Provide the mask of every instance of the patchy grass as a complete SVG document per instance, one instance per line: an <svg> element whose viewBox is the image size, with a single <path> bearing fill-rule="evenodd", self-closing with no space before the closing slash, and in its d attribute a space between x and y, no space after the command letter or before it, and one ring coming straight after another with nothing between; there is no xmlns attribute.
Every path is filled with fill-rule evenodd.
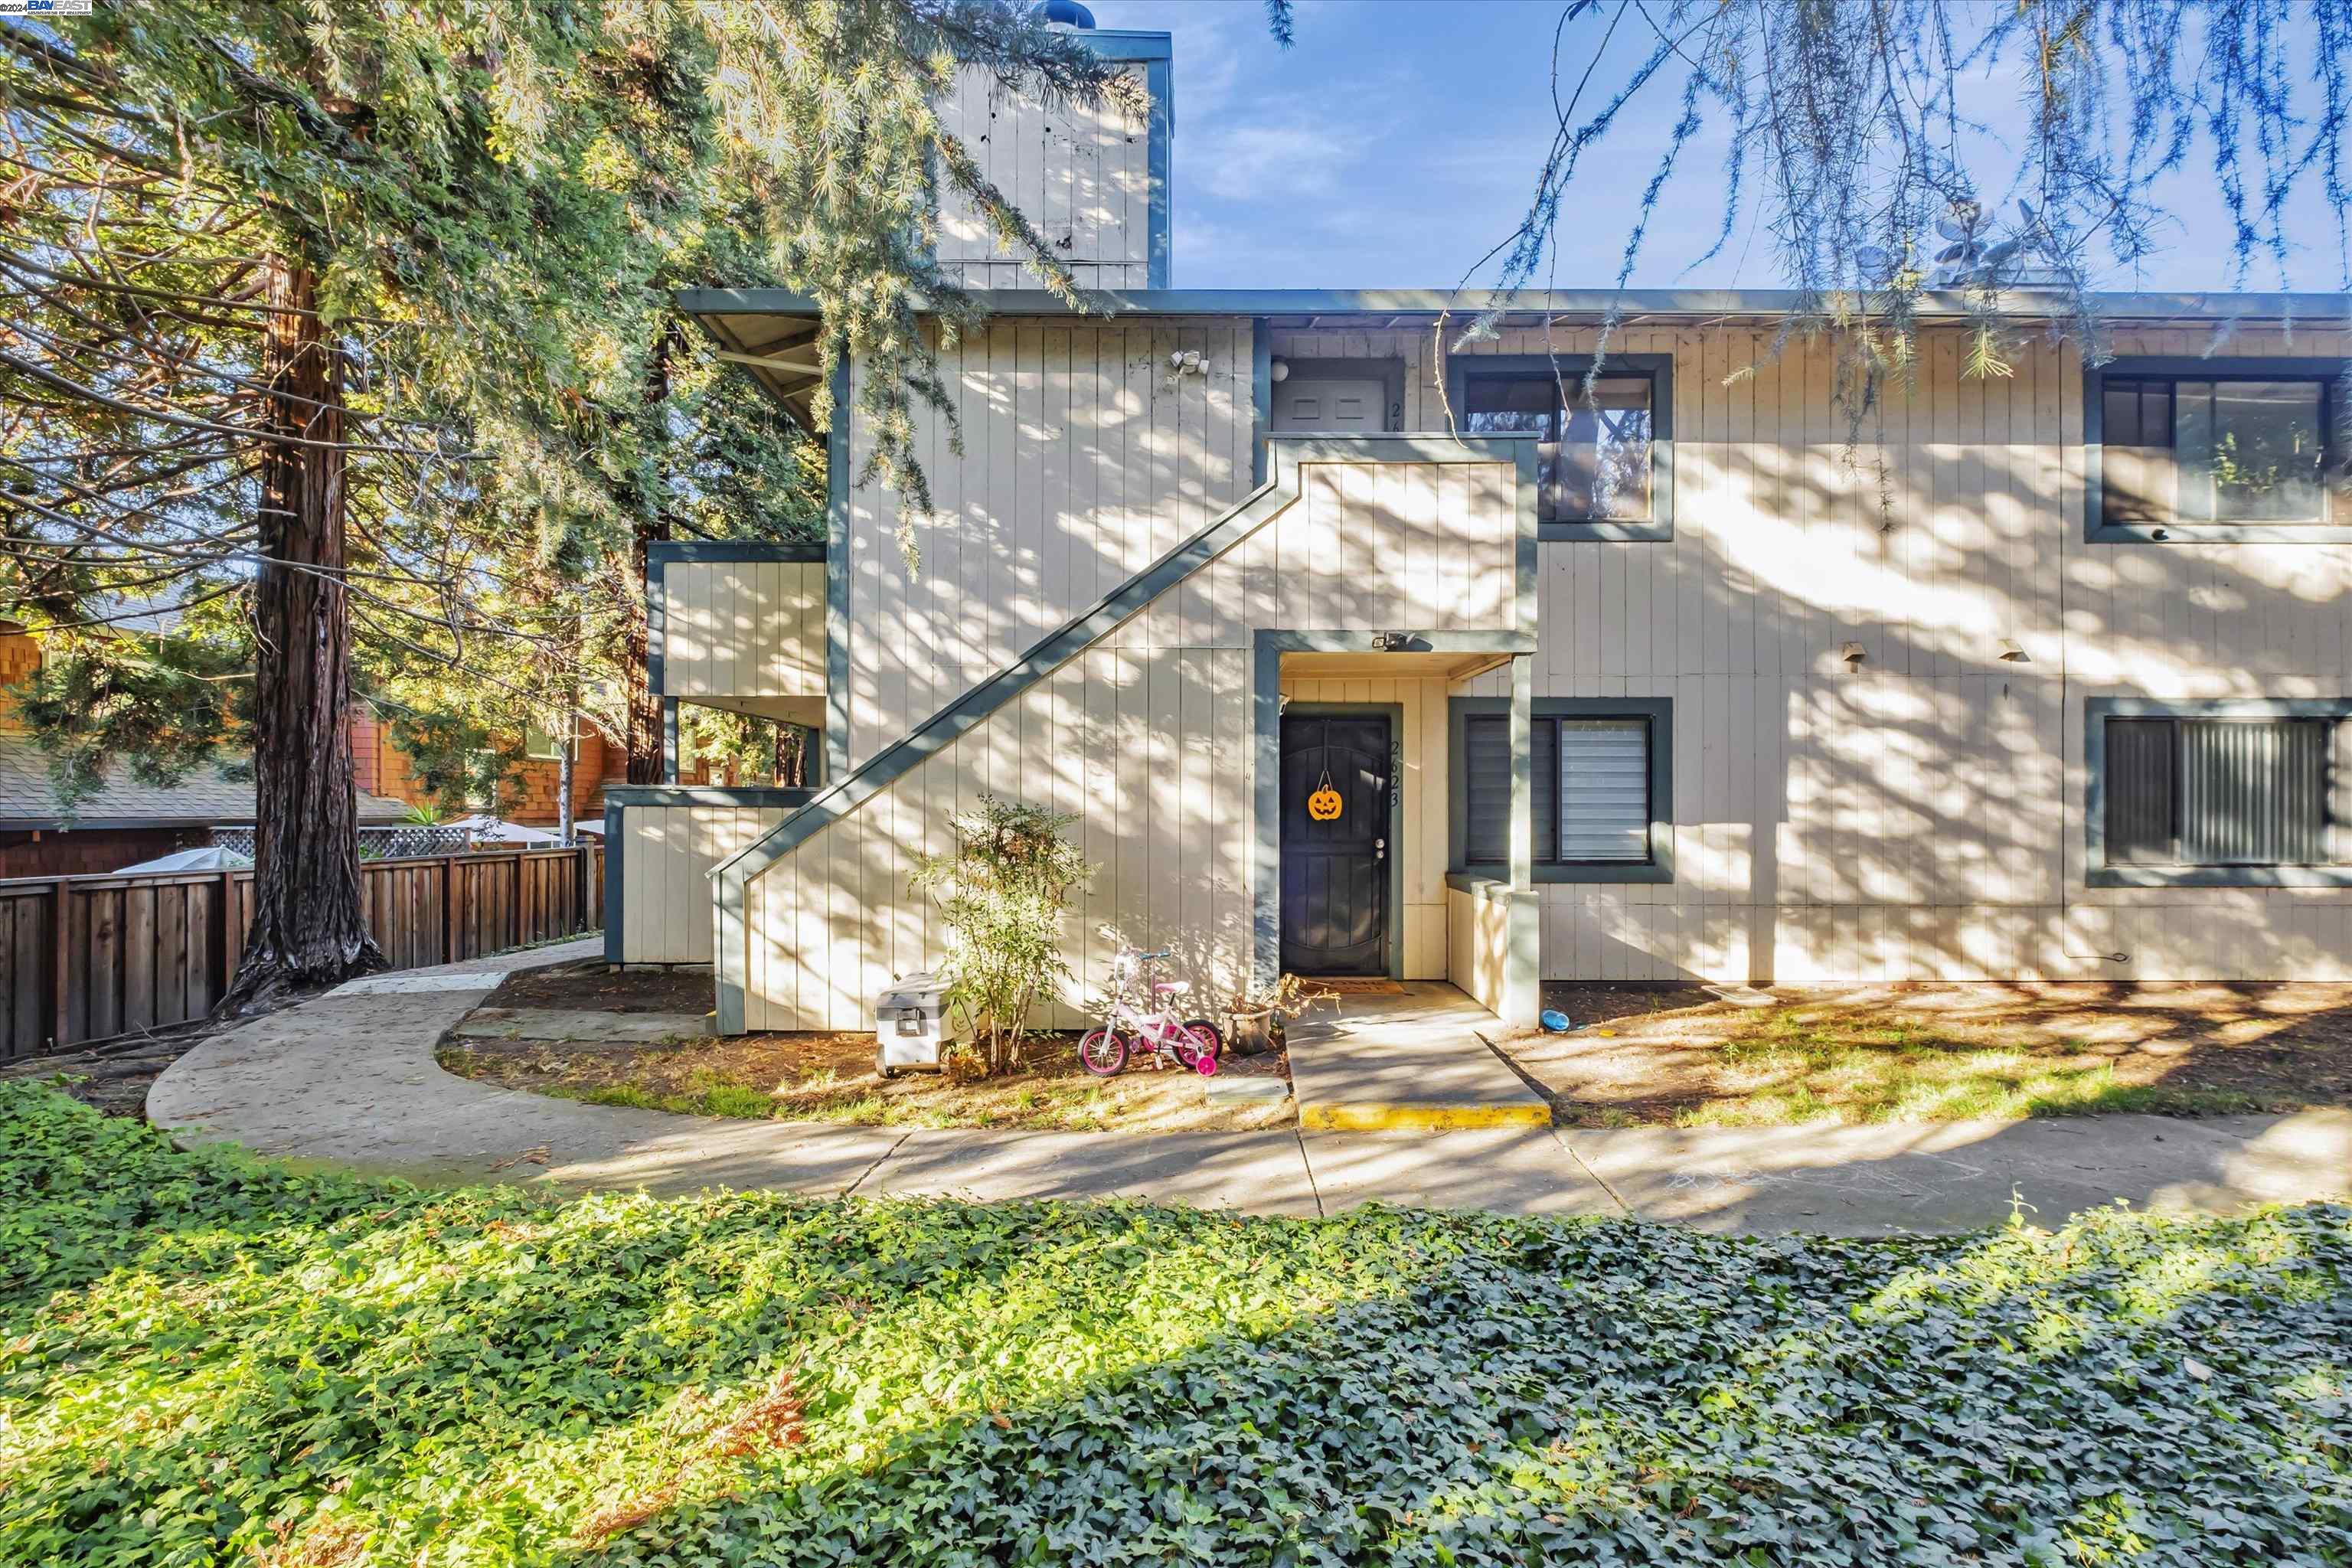
<svg viewBox="0 0 2352 1568"><path fill-rule="evenodd" d="M1093 1131L1227 1131L1287 1125L1296 1120L1289 1101L1234 1107L1210 1106L1201 1079L1188 1071L1134 1067L1111 1080L1095 1078L1077 1066L1074 1037L1050 1036L1030 1043L1023 1070L992 1079L917 1073L885 1081L874 1069L871 1034L761 1035L632 1047L549 1041L462 1041L444 1046L438 1058L446 1069L464 1077L593 1103L740 1119L827 1121L878 1126ZM1231 1061L1224 1072L1279 1073L1279 1056Z"/></svg>
<svg viewBox="0 0 2352 1568"><path fill-rule="evenodd" d="M1504 1043L1506 1052L1549 1092L1562 1121L1598 1127L1660 1123L1691 1126L1938 1121L2133 1112L2200 1116L2352 1104L2352 988L2336 985L1979 985L1777 993L1763 1005L1737 1005L1695 989L1664 994L1589 986L1549 988L1546 1000L1585 1026L1564 1037L1528 1037Z"/></svg>
<svg viewBox="0 0 2352 1568"><path fill-rule="evenodd" d="M1078 1066L1075 1036L1049 1036L1029 1042L1021 1071L992 1079L918 1073L886 1081L874 1070L874 1036L866 1031L692 1037L654 1044L475 1039L453 1040L439 1052L442 1066L461 1076L584 1101L739 1119L814 1121L881 1126L1089 1131L1234 1131L1293 1125L1291 1100L1229 1107L1209 1105L1199 1076L1175 1068L1154 1071L1146 1057L1115 1079L1097 1079ZM616 1014L679 1011L709 977L674 973L607 974L598 964L529 972L503 984L485 1006L601 1010ZM1283 1074L1285 1060L1278 1053L1252 1058L1229 1058L1224 1073Z"/></svg>
<svg viewBox="0 0 2352 1568"><path fill-rule="evenodd" d="M2193 1221L2099 1211L2061 1229L1895 1241L1723 1238L1660 1226L1374 1209L1309 1222L1140 1206L813 1201L781 1194L602 1195L564 1203L512 1187L435 1193L173 1149L161 1133L26 1084L0 1091L0 1563L288 1568L694 1563L1727 1564L2329 1564L2352 1551L2352 1209L2319 1205Z"/></svg>

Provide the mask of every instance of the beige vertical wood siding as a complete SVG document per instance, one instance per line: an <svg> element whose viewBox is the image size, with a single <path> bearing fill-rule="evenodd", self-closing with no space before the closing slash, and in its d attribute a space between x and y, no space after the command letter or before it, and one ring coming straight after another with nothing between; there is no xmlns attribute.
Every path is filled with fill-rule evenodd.
<svg viewBox="0 0 2352 1568"><path fill-rule="evenodd" d="M898 497L878 483L851 490L846 545L849 574L847 740L853 765L886 746L1231 507L1251 489L1252 346L1248 322L1109 323L1005 320L941 353L941 376L953 396L963 450L955 451L950 421L927 409L919 418L919 447L932 492L933 515L915 524L919 563L910 572L898 539ZM1171 376L1168 359L1181 350L1202 354L1206 374ZM852 473L863 471L871 434L859 421L852 428Z"/></svg>
<svg viewBox="0 0 2352 1568"><path fill-rule="evenodd" d="M1449 944L1454 959L1448 979L1490 1011L1501 1015L1504 1005L1509 942L1508 903L1481 897L1460 889L1448 889L1444 907L1450 931Z"/></svg>
<svg viewBox="0 0 2352 1568"><path fill-rule="evenodd" d="M825 572L824 563L745 562L670 562L665 569L665 624L662 696L692 700L711 697L813 697L824 694L826 675Z"/></svg>
<svg viewBox="0 0 2352 1568"><path fill-rule="evenodd" d="M697 805L624 806L618 848L622 868L622 962L632 963L709 963L713 933L711 869L779 824L791 811L783 806Z"/></svg>
<svg viewBox="0 0 2352 1568"><path fill-rule="evenodd" d="M2084 698L2337 697L2352 692L2352 545L2222 544L2085 544L2078 526L2061 535L2063 570L2054 585L2063 599L2067 695L2060 754L2072 826L2060 846L2068 906L2063 931L2068 952L2127 952L2130 962L2099 965L2104 977L2352 980L2352 890L2327 889L2087 889L2079 804L2085 795ZM2112 346L2117 355L2352 356L2352 339L2334 332L2240 332L2217 346L2211 331L2117 331ZM2079 494L2084 472L2079 446L2070 446L2063 465L2069 494ZM2074 395L2062 409L2069 440L2080 441L2081 401Z"/></svg>
<svg viewBox="0 0 2352 1568"><path fill-rule="evenodd" d="M1000 89L984 71L965 70L950 100L940 105L943 127L962 139L982 173L1017 208L1087 288L1129 289L1147 287L1150 237L1149 136L1147 124L1110 108L1074 103L1049 108ZM1022 261L1019 251L1003 247L966 197L952 189L943 191L938 255L945 268L971 289L1034 288L1042 282ZM1137 64L1128 71L1141 84L1145 68Z"/></svg>
<svg viewBox="0 0 2352 1568"><path fill-rule="evenodd" d="M1888 388L1884 413L1853 426L1833 405L1831 345L1792 341L1775 353L1770 327L1621 331L1614 352L1674 355L1676 516L1671 542L1542 544L1536 695L1675 699L1676 879L1666 885L1544 885L1542 956L1547 977L1822 983L1883 980L2352 977L2352 893L2337 889L2107 889L2085 886L2084 703L2087 697L2343 696L2352 686L2352 550L2330 544L2085 544L2081 367L2074 353L2035 338L2013 349L2010 377L1967 379L1961 333L1927 333L1915 383ZM1445 426L1428 332L1276 331L1276 356L1403 358L1407 429ZM2116 331L2117 354L2345 355L2339 335ZM1542 332L1509 331L1465 353L1542 353ZM1593 332L1556 328L1551 342L1564 353L1591 353ZM1847 640L1866 651L1851 670L1838 656ZM2003 638L2022 646L2024 661L2001 659Z"/></svg>
<svg viewBox="0 0 2352 1568"><path fill-rule="evenodd" d="M1227 994L1247 973L1252 911L1252 673L1257 628L1327 628L1345 583L1335 572L1272 570L1271 562L1315 563L1341 538L1395 540L1403 558L1454 563L1394 589L1403 620L1474 602L1492 606L1477 629L1513 630L1511 596L1478 596L1516 548L1514 478L1505 465L1307 465L1300 495L1224 556L1165 593L1119 629L751 881L745 891L747 1028L870 1027L870 997L893 974L925 966L941 956L936 912L907 885L916 858L948 847L947 818L988 791L1078 817L1071 831L1097 871L1066 933L1081 997L1098 987L1112 946L1105 924L1139 945L1171 946L1207 997ZM1432 901L1426 845L1408 845L1409 903ZM1426 746L1430 693L1411 693ZM1440 938L1423 923L1417 959L1427 964ZM1427 830L1431 796L1414 795L1416 833ZM1452 510L1418 506L1411 497L1452 495Z"/></svg>

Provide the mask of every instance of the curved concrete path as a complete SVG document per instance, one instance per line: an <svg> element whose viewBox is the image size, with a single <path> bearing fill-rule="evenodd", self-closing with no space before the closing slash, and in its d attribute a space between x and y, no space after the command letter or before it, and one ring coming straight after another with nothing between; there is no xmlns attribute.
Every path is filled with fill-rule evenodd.
<svg viewBox="0 0 2352 1568"><path fill-rule="evenodd" d="M185 1145L233 1142L257 1152L443 1183L497 1179L675 1193L717 1185L778 1189L814 1195L910 1194L983 1199L1127 1196L1311 1216L1368 1202L1665 1219L1725 1231L1870 1234L1973 1228L2006 1218L2015 1191L2042 1225L2119 1197L2156 1209L2223 1212L2254 1201L2293 1201L2352 1193L2352 1111L2188 1121L2137 1117L1885 1126L1679 1130L1510 1128L1430 1133L1078 1133L911 1130L717 1120L581 1103L475 1083L445 1072L434 1060L436 1044L512 970L593 956L599 945L585 940L472 963L368 978L205 1041L166 1070L151 1090L147 1114Z"/></svg>

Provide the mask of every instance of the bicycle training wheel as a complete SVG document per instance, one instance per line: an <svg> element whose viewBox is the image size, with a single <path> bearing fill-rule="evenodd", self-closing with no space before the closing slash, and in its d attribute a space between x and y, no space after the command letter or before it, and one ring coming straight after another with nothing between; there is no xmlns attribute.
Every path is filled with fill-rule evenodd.
<svg viewBox="0 0 2352 1568"><path fill-rule="evenodd" d="M1205 1040L1207 1056L1220 1060L1224 1053L1225 1043L1222 1030L1207 1018L1186 1020L1185 1026L1195 1037Z"/></svg>

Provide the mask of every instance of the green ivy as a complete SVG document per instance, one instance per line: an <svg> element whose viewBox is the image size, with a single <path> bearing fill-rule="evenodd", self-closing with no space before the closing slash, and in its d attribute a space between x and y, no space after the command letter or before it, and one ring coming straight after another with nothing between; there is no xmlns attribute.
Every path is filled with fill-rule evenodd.
<svg viewBox="0 0 2352 1568"><path fill-rule="evenodd" d="M22 1083L0 1085L0 1553L12 1563L2352 1563L2352 1209L2315 1205L2217 1221L2100 1212L2064 1227L1927 1240L1729 1239L1653 1226L1368 1209L1313 1222L1138 1206L819 1201L758 1194L550 1199L520 1187L436 1192L173 1150L159 1133Z"/></svg>

